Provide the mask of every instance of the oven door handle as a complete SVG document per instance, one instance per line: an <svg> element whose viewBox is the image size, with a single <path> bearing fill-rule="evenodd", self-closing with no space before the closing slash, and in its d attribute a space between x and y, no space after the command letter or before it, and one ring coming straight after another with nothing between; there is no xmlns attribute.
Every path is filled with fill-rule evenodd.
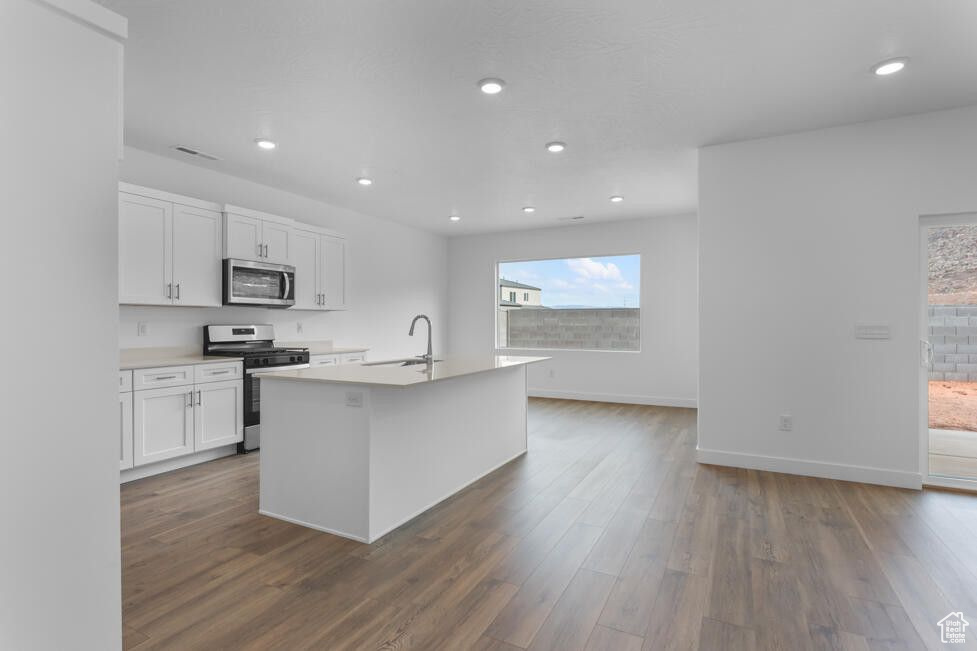
<svg viewBox="0 0 977 651"><path fill-rule="evenodd" d="M272 367L265 367L245 370L245 373L250 375L255 374L260 374L268 372L305 369L311 367L307 362L302 364Z"/></svg>
<svg viewBox="0 0 977 651"><path fill-rule="evenodd" d="M289 298L290 290L290 285L289 274L287 271L283 273L285 284L284 294L282 297L283 300L287 300Z"/></svg>

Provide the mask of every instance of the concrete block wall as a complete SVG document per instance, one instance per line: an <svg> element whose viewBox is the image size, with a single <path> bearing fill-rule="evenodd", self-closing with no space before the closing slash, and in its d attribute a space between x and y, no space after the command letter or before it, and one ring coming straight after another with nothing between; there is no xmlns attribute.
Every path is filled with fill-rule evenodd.
<svg viewBox="0 0 977 651"><path fill-rule="evenodd" d="M506 311L507 327L506 338L510 348L537 348L595 350L619 350L632 351L640 349L640 309L634 308L537 309L522 308Z"/></svg>
<svg viewBox="0 0 977 651"><path fill-rule="evenodd" d="M929 379L934 380L944 380L977 382L977 305L929 305L928 310L929 325L928 336L934 352L934 358L929 367Z"/></svg>

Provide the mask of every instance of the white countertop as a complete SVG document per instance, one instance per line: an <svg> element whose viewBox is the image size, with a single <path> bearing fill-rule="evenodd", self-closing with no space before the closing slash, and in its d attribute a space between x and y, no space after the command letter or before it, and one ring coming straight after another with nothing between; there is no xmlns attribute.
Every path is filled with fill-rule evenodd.
<svg viewBox="0 0 977 651"><path fill-rule="evenodd" d="M290 371L268 372L262 374L262 381L273 379L293 381L368 385L390 387L403 387L434 382L462 376L544 361L551 357L508 356L496 355L480 355L482 356L450 357L435 363L429 367L424 364L403 367L398 364L382 365L353 364L321 367Z"/></svg>
<svg viewBox="0 0 977 651"><path fill-rule="evenodd" d="M124 349L120 350L120 357L119 370L126 370L159 367L191 365L237 361L241 359L223 356L205 356L193 349L174 347L157 347L155 348L144 348Z"/></svg>
<svg viewBox="0 0 977 651"><path fill-rule="evenodd" d="M308 348L311 355L340 354L366 352L370 349L366 347L340 347L334 346L332 340L312 341L284 341L276 340L275 344L284 347Z"/></svg>

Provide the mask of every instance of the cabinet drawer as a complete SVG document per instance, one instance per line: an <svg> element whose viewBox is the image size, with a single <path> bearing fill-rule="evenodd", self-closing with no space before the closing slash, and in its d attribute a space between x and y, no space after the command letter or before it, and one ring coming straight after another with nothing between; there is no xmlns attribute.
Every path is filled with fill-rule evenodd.
<svg viewBox="0 0 977 651"><path fill-rule="evenodd" d="M194 368L191 364L187 366L179 366L139 369L133 370L133 390L140 390L170 387L194 383Z"/></svg>
<svg viewBox="0 0 977 651"><path fill-rule="evenodd" d="M133 387L133 374L131 370L126 370L122 371L119 371L119 393L132 391Z"/></svg>
<svg viewBox="0 0 977 651"><path fill-rule="evenodd" d="M329 366L339 364L339 357L335 355L314 355L310 357L310 367Z"/></svg>
<svg viewBox="0 0 977 651"><path fill-rule="evenodd" d="M213 382L240 379L242 376L242 362L236 360L235 362L198 365L194 367L194 383L200 383Z"/></svg>
<svg viewBox="0 0 977 651"><path fill-rule="evenodd" d="M346 354L342 356L341 363L345 364L354 363L361 363L366 361L366 353L352 353L350 354Z"/></svg>

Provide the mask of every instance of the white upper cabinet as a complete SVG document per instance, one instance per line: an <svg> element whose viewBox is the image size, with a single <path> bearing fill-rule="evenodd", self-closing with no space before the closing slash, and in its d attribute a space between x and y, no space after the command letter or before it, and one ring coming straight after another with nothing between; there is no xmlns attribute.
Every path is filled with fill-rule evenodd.
<svg viewBox="0 0 977 651"><path fill-rule="evenodd" d="M292 246L292 258L291 263L295 268L295 303L292 309L307 309L314 310L320 308L320 295L318 291L318 264L320 252L320 235L316 233L297 228L293 233Z"/></svg>
<svg viewBox="0 0 977 651"><path fill-rule="evenodd" d="M222 301L221 289L221 212L174 204L173 213L173 243L172 247L173 263L174 304L193 306L205 306L220 305Z"/></svg>
<svg viewBox="0 0 977 651"><path fill-rule="evenodd" d="M343 238L331 235L323 235L321 241L320 279L323 307L329 310L342 310L347 308L347 241Z"/></svg>
<svg viewBox="0 0 977 651"><path fill-rule="evenodd" d="M119 192L119 302L135 304L171 304L172 254L172 203L148 197Z"/></svg>
<svg viewBox="0 0 977 651"><path fill-rule="evenodd" d="M221 216L218 205L143 187L120 183L119 204L119 302L124 304L221 306Z"/></svg>
<svg viewBox="0 0 977 651"><path fill-rule="evenodd" d="M224 257L280 264L292 264L291 242L293 234L293 223L291 219L236 206L224 205Z"/></svg>
<svg viewBox="0 0 977 651"><path fill-rule="evenodd" d="M347 308L347 253L346 240L340 235L318 227L305 224L296 224L292 244L293 257L291 262L296 268L296 303L292 309L328 310L341 310Z"/></svg>

